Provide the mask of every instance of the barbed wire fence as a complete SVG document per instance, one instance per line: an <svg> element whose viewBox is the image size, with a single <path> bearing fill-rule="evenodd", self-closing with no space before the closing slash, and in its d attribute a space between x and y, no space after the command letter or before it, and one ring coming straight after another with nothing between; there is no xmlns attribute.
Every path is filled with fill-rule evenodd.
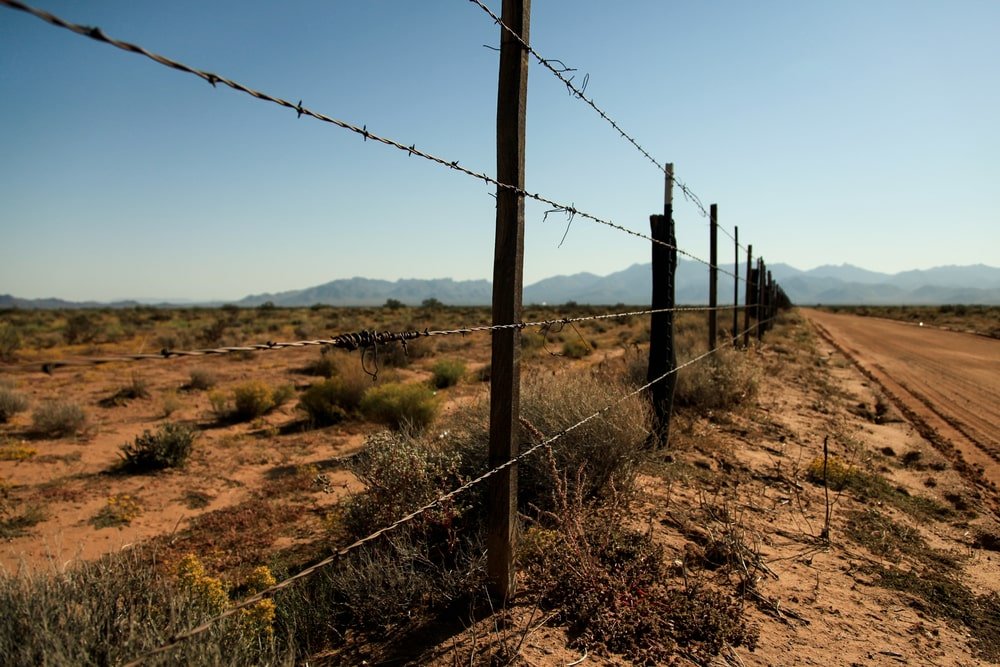
<svg viewBox="0 0 1000 667"><path fill-rule="evenodd" d="M673 359L672 315L681 312L707 312L713 321L719 310L733 310L732 340L718 346L711 333L709 350L679 365L672 361L665 371L576 423L547 438L541 438L529 448L384 527L334 552L331 556L242 601L129 663L133 665L165 652L223 620L334 563L347 554L412 521L427 512L516 466L521 461L589 422L598 419L627 400L667 382L681 370L706 359L755 332L759 339L775 319L778 307L788 300L758 257L756 268L751 268L751 248L742 246L736 236L721 228L734 243L738 258L733 272L721 267L714 256L716 221L712 204L712 258L707 260L677 246L674 237L670 189L674 186L705 215L710 215L699 196L673 175L673 165L658 161L586 94L587 76L579 86L571 74L574 70L558 60L543 58L518 32L480 0L471 0L497 23L505 36L559 79L573 96L583 101L665 176L667 187L666 216L670 232L666 235L640 233L603 217L513 184L417 148L415 143L408 144L370 131L366 125L359 126L290 101L150 51L136 44L109 37L99 28L74 23L16 0L0 0L0 6L24 12L52 25L151 60L163 66L198 77L215 87L221 84L258 100L271 103L342 129L445 168L465 174L497 188L498 199L501 192L523 199L532 199L551 207L545 214L562 213L571 221L578 216L649 242L654 251L654 275L657 275L657 250L667 250L670 300L667 306L654 302L651 308L526 322L519 320L446 329L397 331L364 331L345 333L327 338L184 350L163 349L158 354L128 354L56 360L41 363L3 366L4 370L41 371L50 373L71 366L150 361L225 354L296 349L311 346L326 346L350 350L377 350L379 346L430 337L514 331L608 319L643 316L670 318L668 349ZM704 265L710 270L710 306L677 306L673 304L674 276L678 254ZM719 306L715 304L717 274L731 276L736 287L733 305ZM746 278L739 275L739 250L747 250ZM744 330L736 332L736 312L745 311ZM745 285L745 299L741 306L738 297L740 281ZM524 424L526 431L537 433L530 425ZM653 364L651 345L650 369Z"/></svg>

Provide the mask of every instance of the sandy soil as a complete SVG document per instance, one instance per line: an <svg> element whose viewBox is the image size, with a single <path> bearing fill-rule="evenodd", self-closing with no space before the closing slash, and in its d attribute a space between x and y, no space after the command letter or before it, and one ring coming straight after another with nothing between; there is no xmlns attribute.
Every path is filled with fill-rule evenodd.
<svg viewBox="0 0 1000 667"><path fill-rule="evenodd" d="M964 461L981 471L987 483L1000 484L1000 340L879 319L806 310L804 314L836 345L912 413L908 417L926 425L953 447Z"/></svg>

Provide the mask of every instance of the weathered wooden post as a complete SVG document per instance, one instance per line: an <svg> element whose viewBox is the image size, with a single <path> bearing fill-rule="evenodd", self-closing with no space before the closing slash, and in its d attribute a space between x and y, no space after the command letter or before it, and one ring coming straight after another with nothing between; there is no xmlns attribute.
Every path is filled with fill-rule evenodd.
<svg viewBox="0 0 1000 667"><path fill-rule="evenodd" d="M718 229L717 204L710 204L710 256L709 279L709 291L708 350L714 350L717 342L717 313L718 301L717 297L718 279L717 233Z"/></svg>
<svg viewBox="0 0 1000 667"><path fill-rule="evenodd" d="M733 274L734 286L734 302L731 335L734 349L738 347L738 335L739 293L739 255L738 226L734 226L734 270Z"/></svg>
<svg viewBox="0 0 1000 667"><path fill-rule="evenodd" d="M516 37L501 26L497 113L497 178L500 183L512 185L523 191L525 183L524 163L528 53ZM511 328L492 331L492 362L491 371L489 465L493 469L518 455L519 423L520 329ZM521 193L498 186L497 197L492 316L493 324L511 324L521 321L523 263L524 198ZM488 497L487 568L490 596L503 603L508 599L514 582L514 549L517 527L517 465L507 468L489 478ZM529 38L530 0L503 0L502 21L527 44Z"/></svg>
<svg viewBox="0 0 1000 667"><path fill-rule="evenodd" d="M757 299L758 305L756 309L757 316L756 331L758 342L762 340L763 334L763 322L765 315L764 293L765 289L764 284L764 278L765 264L763 258L758 258L758 266L756 279Z"/></svg>
<svg viewBox="0 0 1000 667"><path fill-rule="evenodd" d="M652 287L651 310L668 310L651 314L649 359L647 381L652 382L676 369L676 357L673 338L674 314L671 309L675 307L675 277L677 261L676 242L672 212L673 165L667 164L665 170L665 196L664 215L650 215L652 243ZM654 421L650 444L656 447L665 447L669 440L670 419L677 376L672 373L664 379L654 383L650 388L650 399L652 404Z"/></svg>
<svg viewBox="0 0 1000 667"><path fill-rule="evenodd" d="M743 348L749 347L750 327L750 322L752 311L752 305L754 293L753 291L752 268L752 244L749 244L747 248L746 275L745 304L744 317Z"/></svg>

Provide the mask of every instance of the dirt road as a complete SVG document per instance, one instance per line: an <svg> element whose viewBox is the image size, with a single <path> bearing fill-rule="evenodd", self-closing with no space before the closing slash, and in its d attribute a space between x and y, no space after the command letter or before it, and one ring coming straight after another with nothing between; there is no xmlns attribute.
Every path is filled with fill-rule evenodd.
<svg viewBox="0 0 1000 667"><path fill-rule="evenodd" d="M872 379L879 383L904 412L934 441L981 472L986 481L1000 485L1000 340L880 319L802 309L803 314L834 344L849 356Z"/></svg>

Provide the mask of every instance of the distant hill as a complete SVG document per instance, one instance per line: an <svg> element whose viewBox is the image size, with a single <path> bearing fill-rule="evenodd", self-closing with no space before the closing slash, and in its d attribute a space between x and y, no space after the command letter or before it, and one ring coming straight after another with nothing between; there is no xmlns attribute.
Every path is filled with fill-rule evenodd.
<svg viewBox="0 0 1000 667"><path fill-rule="evenodd" d="M958 303L1000 305L1000 269L983 265L941 267L890 274L878 273L850 265L824 266L805 271L780 263L768 268L795 304L905 305ZM355 277L298 290L250 295L236 302L240 306L251 307L270 302L278 306L309 306L317 303L348 306L381 305L391 298L412 306L432 298L449 305L487 305L492 299L491 283L485 280L411 279L392 281ZM651 296L650 264L636 264L626 269L604 276L587 273L551 277L526 286L523 295L524 304L559 304L573 301L583 304L648 304ZM708 270L703 263L682 259L678 263L675 285L677 304L703 304L708 302ZM141 304L137 301L122 301L109 304L93 302L80 303L54 299L30 300L0 294L0 308L26 308L132 307ZM719 272L719 304L733 303L733 281L732 276ZM220 303L186 304L191 305L216 306ZM722 269L727 272L733 269L723 264Z"/></svg>

